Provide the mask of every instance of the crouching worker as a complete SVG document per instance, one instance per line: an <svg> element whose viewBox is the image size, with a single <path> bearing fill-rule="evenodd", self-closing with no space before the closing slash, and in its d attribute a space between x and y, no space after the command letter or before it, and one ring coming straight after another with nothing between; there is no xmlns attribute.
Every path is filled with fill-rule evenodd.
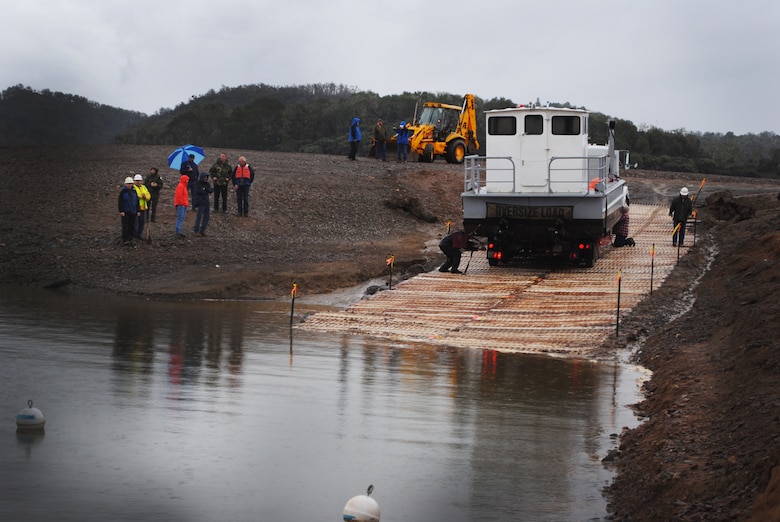
<svg viewBox="0 0 780 522"><path fill-rule="evenodd" d="M627 207L622 207L621 216L619 220L613 228L613 230L615 237L613 244L614 247L635 246L635 242L632 238L628 237L629 233L629 212Z"/></svg>
<svg viewBox="0 0 780 522"><path fill-rule="evenodd" d="M463 273L458 269L460 263L462 250L468 247L468 241L465 232L459 230L451 233L443 237L439 244L439 247L446 257L446 261L439 269L440 273L450 271L456 274Z"/></svg>

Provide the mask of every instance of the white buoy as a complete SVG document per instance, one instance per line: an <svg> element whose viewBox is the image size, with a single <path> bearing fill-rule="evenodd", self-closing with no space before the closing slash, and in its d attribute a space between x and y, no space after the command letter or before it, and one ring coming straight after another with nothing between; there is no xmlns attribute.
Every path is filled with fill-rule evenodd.
<svg viewBox="0 0 780 522"><path fill-rule="evenodd" d="M33 407L33 401L28 399L28 407L21 410L16 417L17 431L40 431L44 430L45 420L43 413L38 409Z"/></svg>
<svg viewBox="0 0 780 522"><path fill-rule="evenodd" d="M380 522L380 510L377 502L369 496L373 490L373 485L369 485L366 495L359 495L350 499L345 506L343 512L343 520L350 522Z"/></svg>

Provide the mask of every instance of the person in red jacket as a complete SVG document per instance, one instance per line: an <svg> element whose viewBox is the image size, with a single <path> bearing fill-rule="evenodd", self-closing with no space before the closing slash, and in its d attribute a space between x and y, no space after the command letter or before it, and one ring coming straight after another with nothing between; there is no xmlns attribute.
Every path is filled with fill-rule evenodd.
<svg viewBox="0 0 780 522"><path fill-rule="evenodd" d="M249 208L248 199L249 189L254 179L255 173L251 166L247 164L246 158L242 155L238 160L238 164L233 171L232 180L235 191L236 189L237 209L237 215L247 217Z"/></svg>
<svg viewBox="0 0 780 522"><path fill-rule="evenodd" d="M186 237L182 232L182 227L184 223L189 202L188 197L188 190L189 176L185 175L182 175L175 191L174 198L174 203L176 214L176 236L180 238Z"/></svg>

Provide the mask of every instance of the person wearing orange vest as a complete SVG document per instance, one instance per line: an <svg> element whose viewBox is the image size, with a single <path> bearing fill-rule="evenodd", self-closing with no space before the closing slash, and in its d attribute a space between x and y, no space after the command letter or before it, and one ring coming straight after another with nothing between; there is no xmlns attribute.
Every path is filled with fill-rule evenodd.
<svg viewBox="0 0 780 522"><path fill-rule="evenodd" d="M233 171L232 180L233 186L236 191L237 211L237 216L247 217L249 210L248 198L249 190L254 179L255 174L253 169L246 161L246 157L242 156L238 160L238 164Z"/></svg>

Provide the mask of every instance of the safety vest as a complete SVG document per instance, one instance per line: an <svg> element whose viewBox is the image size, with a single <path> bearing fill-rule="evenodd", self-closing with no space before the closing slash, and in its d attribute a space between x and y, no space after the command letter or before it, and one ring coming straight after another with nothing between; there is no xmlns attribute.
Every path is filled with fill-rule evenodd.
<svg viewBox="0 0 780 522"><path fill-rule="evenodd" d="M133 187L135 190L139 200L139 206L141 211L144 211L148 209L148 205L147 203L151 198L150 192L148 190L144 185L134 185Z"/></svg>
<svg viewBox="0 0 780 522"><path fill-rule="evenodd" d="M236 167L235 176L236 179L243 178L250 179L251 177L250 169L248 164L242 167L241 165L237 165Z"/></svg>

